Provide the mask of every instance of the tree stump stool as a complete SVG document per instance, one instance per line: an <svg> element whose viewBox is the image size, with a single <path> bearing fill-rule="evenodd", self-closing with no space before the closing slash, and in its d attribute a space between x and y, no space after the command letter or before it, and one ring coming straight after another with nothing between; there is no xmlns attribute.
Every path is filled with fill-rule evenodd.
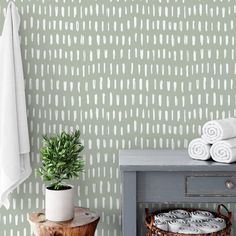
<svg viewBox="0 0 236 236"><path fill-rule="evenodd" d="M73 219L69 221L57 222L53 222L46 219L45 216L44 210L42 210L38 212L31 213L27 215L27 218L32 228L35 235L38 236L94 236L95 231L100 218L99 217L96 213L91 211L87 208L75 207L75 214Z"/></svg>

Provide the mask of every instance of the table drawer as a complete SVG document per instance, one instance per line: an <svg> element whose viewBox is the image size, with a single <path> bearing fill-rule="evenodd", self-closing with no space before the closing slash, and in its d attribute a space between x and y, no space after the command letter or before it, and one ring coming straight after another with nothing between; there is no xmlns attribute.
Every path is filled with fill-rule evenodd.
<svg viewBox="0 0 236 236"><path fill-rule="evenodd" d="M185 190L186 196L196 197L205 196L226 196L224 197L236 196L236 176L186 176L186 188Z"/></svg>

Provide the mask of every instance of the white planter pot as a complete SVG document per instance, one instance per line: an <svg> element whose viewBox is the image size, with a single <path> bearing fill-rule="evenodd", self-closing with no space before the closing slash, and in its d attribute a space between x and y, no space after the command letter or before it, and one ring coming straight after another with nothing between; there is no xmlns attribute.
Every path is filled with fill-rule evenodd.
<svg viewBox="0 0 236 236"><path fill-rule="evenodd" d="M65 221L73 219L74 215L74 190L73 186L69 186L71 187L70 189L62 190L53 190L46 188L45 205L45 218L51 221Z"/></svg>

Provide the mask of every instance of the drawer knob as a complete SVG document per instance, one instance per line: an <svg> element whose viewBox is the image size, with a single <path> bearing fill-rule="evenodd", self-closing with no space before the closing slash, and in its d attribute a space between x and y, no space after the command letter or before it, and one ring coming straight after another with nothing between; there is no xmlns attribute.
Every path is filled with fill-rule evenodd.
<svg viewBox="0 0 236 236"><path fill-rule="evenodd" d="M233 189L234 187L234 183L232 181L228 180L225 182L225 186L229 189Z"/></svg>

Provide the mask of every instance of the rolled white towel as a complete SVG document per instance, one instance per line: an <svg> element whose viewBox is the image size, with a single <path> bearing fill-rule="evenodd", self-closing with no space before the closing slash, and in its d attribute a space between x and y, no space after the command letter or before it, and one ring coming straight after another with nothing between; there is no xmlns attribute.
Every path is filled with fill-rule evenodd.
<svg viewBox="0 0 236 236"><path fill-rule="evenodd" d="M199 160L207 160L211 158L210 153L210 149L211 145L201 138L196 138L191 141L188 146L188 153L191 158Z"/></svg>
<svg viewBox="0 0 236 236"><path fill-rule="evenodd" d="M169 213L160 213L154 216L154 218L155 221L167 221L172 220L178 218L176 216Z"/></svg>
<svg viewBox="0 0 236 236"><path fill-rule="evenodd" d="M207 142L212 144L216 142L224 139L228 139L234 137L236 137L236 118L226 118L228 119L215 120L207 122L203 125L202 130L202 138Z"/></svg>
<svg viewBox="0 0 236 236"><path fill-rule="evenodd" d="M216 161L216 162L229 163L236 162L236 138L233 138L231 139L219 141L213 144L210 150L210 153L212 157L212 159Z"/></svg>
<svg viewBox="0 0 236 236"><path fill-rule="evenodd" d="M168 225L167 221L156 221L158 220L154 221L154 225L158 228L162 230L168 231L169 229L168 230Z"/></svg>
<svg viewBox="0 0 236 236"><path fill-rule="evenodd" d="M171 214L175 216L180 219L183 219L191 217L190 216L189 212L181 209L176 209L178 210L173 210L169 212Z"/></svg>
<svg viewBox="0 0 236 236"><path fill-rule="evenodd" d="M168 228L170 232L178 232L181 227L187 227L191 225L187 223L186 222L186 221L182 219L175 219L167 222L168 224Z"/></svg>
<svg viewBox="0 0 236 236"><path fill-rule="evenodd" d="M201 224L196 224L192 227L195 227L200 230L204 233L206 233L206 234L215 232L219 231L223 229L221 226L215 224L203 223Z"/></svg>
<svg viewBox="0 0 236 236"><path fill-rule="evenodd" d="M208 219L206 222L210 224L217 225L218 225L222 228L220 229L224 229L226 226L226 221L222 218L217 217L217 218Z"/></svg>
<svg viewBox="0 0 236 236"><path fill-rule="evenodd" d="M179 229L178 233L187 234L201 234L202 232L200 229L189 226L187 227L183 227L179 228Z"/></svg>
<svg viewBox="0 0 236 236"><path fill-rule="evenodd" d="M189 224L194 226L196 224L201 224L205 222L206 220L207 219L193 218L187 218L186 220L187 224L188 222ZM210 218L207 218L208 221Z"/></svg>
<svg viewBox="0 0 236 236"><path fill-rule="evenodd" d="M210 218L214 218L214 216L211 212L198 210L198 211L191 212L190 214L193 219L200 219L204 220L205 218L205 220Z"/></svg>

